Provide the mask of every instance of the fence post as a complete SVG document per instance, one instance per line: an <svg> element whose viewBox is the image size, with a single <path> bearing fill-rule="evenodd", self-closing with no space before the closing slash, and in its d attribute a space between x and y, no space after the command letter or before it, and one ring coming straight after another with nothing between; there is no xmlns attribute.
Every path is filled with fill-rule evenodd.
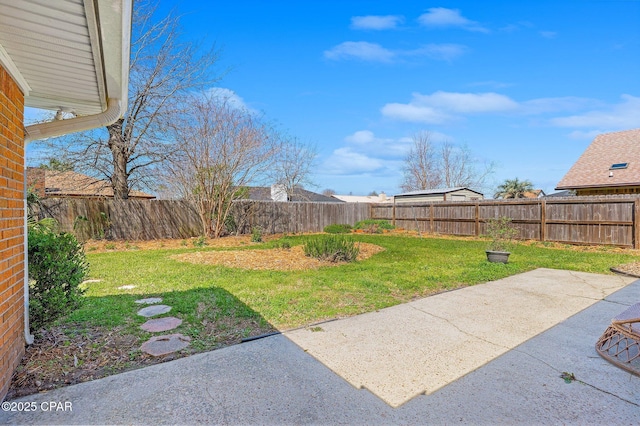
<svg viewBox="0 0 640 426"><path fill-rule="evenodd" d="M394 199L392 207L392 224L395 228L396 224L396 210L395 199Z"/></svg>
<svg viewBox="0 0 640 426"><path fill-rule="evenodd" d="M546 200L542 199L540 205L540 241L544 242L546 239Z"/></svg>
<svg viewBox="0 0 640 426"><path fill-rule="evenodd" d="M480 234L480 230L479 211L479 203L477 200L475 203L475 235L477 238Z"/></svg>
<svg viewBox="0 0 640 426"><path fill-rule="evenodd" d="M430 203L430 233L433 234L434 234L434 214L433 203L434 202Z"/></svg>

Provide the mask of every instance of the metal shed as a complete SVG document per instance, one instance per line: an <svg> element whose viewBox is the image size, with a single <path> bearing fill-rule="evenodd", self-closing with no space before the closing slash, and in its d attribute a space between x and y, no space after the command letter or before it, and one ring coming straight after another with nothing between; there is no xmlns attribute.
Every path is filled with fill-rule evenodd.
<svg viewBox="0 0 640 426"><path fill-rule="evenodd" d="M394 202L397 203L434 202L449 201L471 201L484 199L484 195L481 193L465 187L457 187L453 188L447 188L420 190L399 194L394 196Z"/></svg>

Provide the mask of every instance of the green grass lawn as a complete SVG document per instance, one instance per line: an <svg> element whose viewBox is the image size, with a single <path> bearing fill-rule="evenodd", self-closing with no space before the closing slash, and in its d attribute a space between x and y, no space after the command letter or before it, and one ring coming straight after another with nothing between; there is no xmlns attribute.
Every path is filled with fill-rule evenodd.
<svg viewBox="0 0 640 426"><path fill-rule="evenodd" d="M171 259L170 255L191 251L216 250L211 248L93 253L87 256L91 267L90 278L102 280L88 285L87 302L82 308L66 318L67 322L114 326L137 326L146 319L134 315L138 307L133 300L142 297L161 296L173 309L170 314L184 319L182 330L197 340L194 344L209 347L215 339L215 333L205 332L206 327L225 319L230 327L246 324L244 334L253 334L252 327L286 329L309 324L327 319L358 314L390 306L442 291L485 282L541 267L609 274L610 266L636 261L637 257L628 252L605 247L588 251L573 248L561 249L545 247L541 245L515 245L508 265L487 263L484 251L487 242L477 240L426 238L380 235L356 235L354 239L383 246L384 251L364 261L305 271L259 271L227 268L220 266L190 264ZM273 241L259 246L237 248L242 249L267 248L279 244ZM293 245L302 243L305 237L286 237ZM136 285L133 290L118 290L124 285ZM207 335L208 341L197 342L200 335Z"/></svg>

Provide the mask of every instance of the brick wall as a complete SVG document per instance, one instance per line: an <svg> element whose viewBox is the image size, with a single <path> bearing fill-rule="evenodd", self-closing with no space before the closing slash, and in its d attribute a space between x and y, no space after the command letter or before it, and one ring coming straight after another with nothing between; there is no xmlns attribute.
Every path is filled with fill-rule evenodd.
<svg viewBox="0 0 640 426"><path fill-rule="evenodd" d="M0 360L1 364L0 379L0 400L5 398L14 369L19 363L24 351L24 240L23 200L24 196L24 134L23 125L24 97L10 75L0 65Z"/></svg>

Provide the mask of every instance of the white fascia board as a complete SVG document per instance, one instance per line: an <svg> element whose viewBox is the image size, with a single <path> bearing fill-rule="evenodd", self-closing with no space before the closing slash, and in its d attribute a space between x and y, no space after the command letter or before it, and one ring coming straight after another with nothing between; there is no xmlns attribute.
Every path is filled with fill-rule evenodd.
<svg viewBox="0 0 640 426"><path fill-rule="evenodd" d="M25 97L28 96L31 90L30 86L20 72L18 68L13 61L4 48L0 44L0 63L7 72L9 73L20 89Z"/></svg>

